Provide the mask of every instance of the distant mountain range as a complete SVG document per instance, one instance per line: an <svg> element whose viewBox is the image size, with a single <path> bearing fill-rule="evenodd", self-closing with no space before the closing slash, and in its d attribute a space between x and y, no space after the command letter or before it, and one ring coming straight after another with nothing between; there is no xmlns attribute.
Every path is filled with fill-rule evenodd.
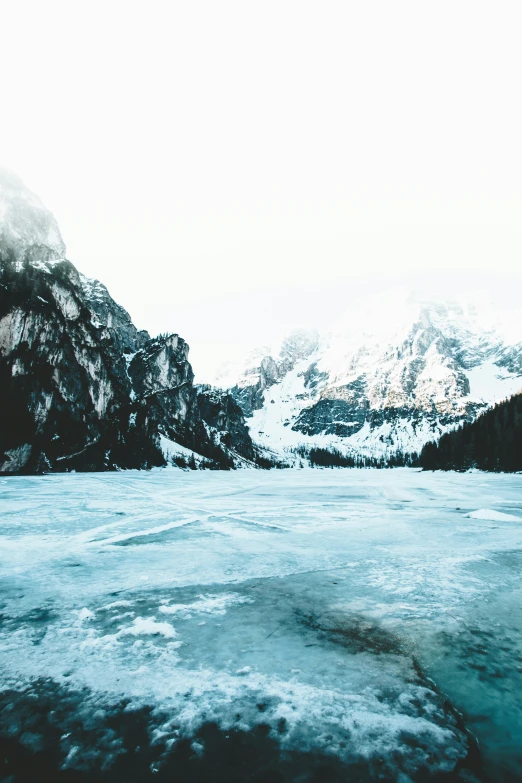
<svg viewBox="0 0 522 783"><path fill-rule="evenodd" d="M280 457L313 448L337 449L348 455L397 461L397 455L420 452L425 443L465 422L472 421L492 404L522 390L522 312L498 312L483 294L436 302L404 289L397 289L361 301L352 306L329 334L301 331L289 335L273 352L265 348L249 354L242 363L224 365L212 383L228 391L243 409L254 442L274 450Z"/></svg>
<svg viewBox="0 0 522 783"><path fill-rule="evenodd" d="M324 449L336 454L337 464L365 464L377 459L380 464L399 464L404 455L420 452L425 445L522 389L522 313L496 311L483 295L435 302L400 288L352 305L329 334L297 330L273 350L265 348L250 353L243 362L223 366L210 385L196 387L185 341L176 334L151 336L135 328L128 313L114 301L103 284L81 275L67 258L65 246L54 217L13 173L0 171L0 473L141 468L168 464L210 468L290 466L306 463L313 449L312 464L333 464Z"/></svg>

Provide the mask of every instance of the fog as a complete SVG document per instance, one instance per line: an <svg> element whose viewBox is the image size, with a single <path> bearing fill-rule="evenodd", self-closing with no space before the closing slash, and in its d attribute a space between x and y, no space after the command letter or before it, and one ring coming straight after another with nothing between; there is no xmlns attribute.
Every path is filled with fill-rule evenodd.
<svg viewBox="0 0 522 783"><path fill-rule="evenodd" d="M91 3L85 6L54 1L46 3L8 2L3 5L2 21L6 34L0 54L2 85L1 157L43 200L58 218L71 260L88 276L99 277L139 325L153 333L176 330L188 340L197 376L248 347L268 342L292 327L313 324L325 329L357 296L397 283L444 293L486 287L497 300L512 303L520 297L522 132L518 98L522 56L518 40L522 13L517 3L440 2L434 6L412 2L242 3Z"/></svg>

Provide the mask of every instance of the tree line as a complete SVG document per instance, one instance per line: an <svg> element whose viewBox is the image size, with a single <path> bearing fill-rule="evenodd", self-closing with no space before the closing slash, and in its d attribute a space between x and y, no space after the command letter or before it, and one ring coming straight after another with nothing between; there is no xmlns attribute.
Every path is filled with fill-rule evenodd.
<svg viewBox="0 0 522 783"><path fill-rule="evenodd" d="M309 448L301 446L291 450L301 457L308 459L311 467L323 467L332 468L336 467L347 468L385 468L411 466L417 465L418 454L406 454L399 450L393 454L381 457L365 456L357 453L345 454L333 447L329 448L314 447Z"/></svg>
<svg viewBox="0 0 522 783"><path fill-rule="evenodd" d="M473 423L466 423L454 431L444 434L437 443L431 442L425 445L419 457L419 465L426 470L464 470L475 468L487 471L496 471L511 472L522 471L522 394L518 394L481 414Z"/></svg>

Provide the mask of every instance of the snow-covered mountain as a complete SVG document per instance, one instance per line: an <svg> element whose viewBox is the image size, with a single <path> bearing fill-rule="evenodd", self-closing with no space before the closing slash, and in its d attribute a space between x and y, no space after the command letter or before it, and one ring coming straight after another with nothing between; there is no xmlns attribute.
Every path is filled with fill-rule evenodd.
<svg viewBox="0 0 522 783"><path fill-rule="evenodd" d="M137 330L127 312L113 300L103 283L82 276L66 258L66 250L55 218L12 172L0 171L0 472L14 473L147 467L168 462L216 467L250 464L257 458L240 408L228 395L197 388L188 358L188 345L176 333L152 339L147 332Z"/></svg>
<svg viewBox="0 0 522 783"><path fill-rule="evenodd" d="M473 420L482 410L522 389L522 312L497 312L485 295L477 294L436 302L404 289L395 289L355 303L328 334L300 331L291 334L273 351L262 349L251 353L243 362L223 366L212 383L229 391L244 410L254 442L281 453L297 447L324 447L379 458L419 451L425 443L462 422Z"/></svg>

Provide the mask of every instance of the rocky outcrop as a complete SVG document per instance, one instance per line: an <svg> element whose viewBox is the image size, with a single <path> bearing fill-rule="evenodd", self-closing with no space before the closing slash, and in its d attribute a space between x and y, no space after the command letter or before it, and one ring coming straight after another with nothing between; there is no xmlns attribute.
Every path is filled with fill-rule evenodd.
<svg viewBox="0 0 522 783"><path fill-rule="evenodd" d="M202 418L212 433L216 434L219 444L229 452L235 452L248 461L256 461L256 454L244 416L242 409L230 394L206 385L200 385L198 389L198 403Z"/></svg>
<svg viewBox="0 0 522 783"><path fill-rule="evenodd" d="M134 325L127 311L113 300L107 289L100 281L88 278L80 273L79 280L84 300L92 314L91 319L94 325L101 329L102 339L110 339L118 353L128 356L146 345L151 338L145 330L138 331Z"/></svg>
<svg viewBox="0 0 522 783"><path fill-rule="evenodd" d="M177 335L168 335L150 341L131 358L128 364L128 374L131 384L131 397L134 407L144 411L147 418L166 437L189 448L197 451L205 441L205 429L202 422L197 400L197 393L193 383L194 375L188 359L188 345Z"/></svg>
<svg viewBox="0 0 522 783"><path fill-rule="evenodd" d="M257 377L252 377L252 384L237 385L232 388L230 392L240 405L246 416L251 416L255 410L262 408L264 401L264 392L284 376L284 371L281 367L270 355L261 359L257 373Z"/></svg>
<svg viewBox="0 0 522 783"><path fill-rule="evenodd" d="M174 443L203 456L208 467L234 467L233 452L235 432L240 433L240 450L248 452L249 436L240 409L215 422L212 434L202 419L186 343L177 335L164 335L154 339L135 328L128 313L112 299L103 284L83 277L65 257L65 247L53 217L13 174L0 174L0 331L0 472L12 473L152 467L167 464L163 442ZM221 435L228 446L221 448Z"/></svg>
<svg viewBox="0 0 522 783"><path fill-rule="evenodd" d="M263 407L266 390L283 379L288 373L292 371L297 363L306 359L317 350L319 342L319 334L314 330L296 330L283 340L279 353L275 358L271 355L264 355L263 349L255 351L248 356L245 369L241 368L226 366L216 380L216 386L225 386L240 406L247 417ZM237 381L227 385L227 377L237 376Z"/></svg>

